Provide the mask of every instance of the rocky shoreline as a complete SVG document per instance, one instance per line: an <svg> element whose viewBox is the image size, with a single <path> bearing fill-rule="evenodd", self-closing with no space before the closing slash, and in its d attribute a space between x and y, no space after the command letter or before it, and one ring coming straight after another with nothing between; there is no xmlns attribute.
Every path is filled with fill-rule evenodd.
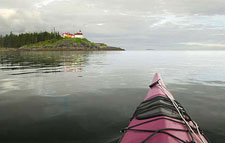
<svg viewBox="0 0 225 143"><path fill-rule="evenodd" d="M51 47L45 46L47 47L36 47L20 48L16 50L23 51L125 51L124 49L117 47L112 47L96 48L80 47ZM14 48L15 50L17 49L15 48ZM7 50L6 48L5 50Z"/></svg>
<svg viewBox="0 0 225 143"><path fill-rule="evenodd" d="M87 40L81 40L78 42L74 41L70 39L65 39L58 42L53 42L49 41L49 43L40 44L26 45L18 49L18 50L25 51L124 51L124 49L118 47L108 46L106 44L102 43L94 43L90 42Z"/></svg>

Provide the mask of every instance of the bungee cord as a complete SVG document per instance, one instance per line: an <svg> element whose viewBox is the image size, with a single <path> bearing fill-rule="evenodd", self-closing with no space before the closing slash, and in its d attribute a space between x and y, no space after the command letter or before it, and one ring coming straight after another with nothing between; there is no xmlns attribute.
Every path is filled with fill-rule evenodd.
<svg viewBox="0 0 225 143"><path fill-rule="evenodd" d="M150 88L157 87L161 90L162 93L160 94L161 96L156 96L158 98L151 98L144 101L138 106L130 120L131 122L133 118L140 119L149 119L151 120L149 120L130 126L127 127L121 130L124 134L128 131L141 132L147 132L152 133L144 139L141 143L145 143L158 133L165 134L179 141L179 142L186 143L210 143L210 139L209 141L205 136L202 131L200 132L198 124L194 121L191 118L186 112L184 108L180 105L180 103L175 100L173 96L166 88L162 82L161 83L159 78L158 80L153 83L149 86ZM157 118L150 119L152 116L146 117L142 117L142 118L138 115L140 115L148 110L142 107L146 106L152 110L154 110L154 106L157 106L155 105L151 106L151 101L153 103L162 100L170 104L171 108L167 105L163 108L167 108L166 106L171 110L175 111L177 115L177 117L164 114L159 115L158 114L159 118ZM149 123L157 121L158 120L167 120L181 124L187 127L185 128L187 129L171 128L163 128L156 130L141 129L136 127ZM183 138L178 137L174 134L172 134L168 131L172 131L187 132L190 136L190 141L181 139ZM197 140L197 142L196 141L193 136L194 135ZM163 92L166 97L162 96L164 94L162 94ZM171 107L172 107L174 108L172 110ZM166 116L167 117L162 117L162 116Z"/></svg>
<svg viewBox="0 0 225 143"><path fill-rule="evenodd" d="M190 130L196 137L201 143L206 143L202 137L202 136L199 130L197 123L193 121L193 123L197 130L198 134L198 135L194 132L192 128L186 120L181 113L179 109L179 107L175 101L171 93L159 82L158 82L157 86L158 84L158 86L165 95L169 98L176 109L178 113L187 126Z"/></svg>

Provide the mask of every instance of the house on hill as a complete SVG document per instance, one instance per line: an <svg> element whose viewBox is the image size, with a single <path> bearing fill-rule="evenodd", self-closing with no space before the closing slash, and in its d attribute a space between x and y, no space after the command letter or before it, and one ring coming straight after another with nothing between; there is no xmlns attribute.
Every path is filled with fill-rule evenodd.
<svg viewBox="0 0 225 143"><path fill-rule="evenodd" d="M83 36L83 32L82 34L81 30L77 33L72 34L68 33L63 33L60 35L64 38L84 38Z"/></svg>

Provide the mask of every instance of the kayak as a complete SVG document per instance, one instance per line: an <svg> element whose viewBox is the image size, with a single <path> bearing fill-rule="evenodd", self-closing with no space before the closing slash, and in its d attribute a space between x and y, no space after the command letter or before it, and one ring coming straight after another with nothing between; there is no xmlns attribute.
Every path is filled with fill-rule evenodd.
<svg viewBox="0 0 225 143"><path fill-rule="evenodd" d="M198 127L197 123L193 121L179 102L175 100L172 94L167 90L165 85L162 79L157 72L154 77L148 93L143 102L138 106L133 115L128 126L120 131L123 133L123 134L119 142L122 143L208 143L210 142L204 134L202 130Z"/></svg>

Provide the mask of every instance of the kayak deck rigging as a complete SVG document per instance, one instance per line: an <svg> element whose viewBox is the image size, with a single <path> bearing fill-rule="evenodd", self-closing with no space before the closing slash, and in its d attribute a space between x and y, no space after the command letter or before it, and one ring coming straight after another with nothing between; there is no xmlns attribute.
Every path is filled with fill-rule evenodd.
<svg viewBox="0 0 225 143"><path fill-rule="evenodd" d="M203 132L187 113L180 103L176 101L170 93L165 87L163 81L158 77L160 77L157 73L154 78L153 83L149 87L154 91L150 91L145 99L136 109L131 119L130 118L130 123L128 127L122 129L123 135L119 143L171 143L169 142L176 143L209 143L209 140L204 136Z"/></svg>
<svg viewBox="0 0 225 143"><path fill-rule="evenodd" d="M157 96L155 97L151 98L153 99L143 101L137 108L133 116L134 117L139 120L146 119L159 116L165 116L174 118L178 119L182 119L181 118L177 112L171 101L167 98L162 96ZM178 104L181 111L187 120L191 120L190 119L187 114L183 107L182 108L181 104L176 101L177 105Z"/></svg>

